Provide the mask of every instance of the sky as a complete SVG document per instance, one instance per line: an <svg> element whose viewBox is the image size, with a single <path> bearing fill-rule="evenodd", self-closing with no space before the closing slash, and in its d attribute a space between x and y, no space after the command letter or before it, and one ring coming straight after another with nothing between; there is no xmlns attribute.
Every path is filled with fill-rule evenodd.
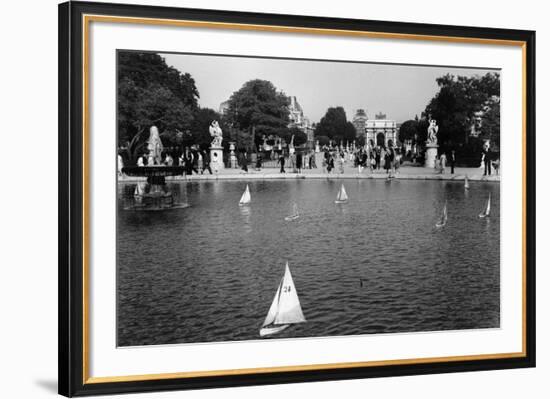
<svg viewBox="0 0 550 399"><path fill-rule="evenodd" d="M253 79L270 80L279 91L283 91L287 96L295 96L302 107L305 115L312 122L318 122L329 107L341 106L345 109L348 120L352 120L356 110L360 108L365 109L369 118L374 118L380 111L399 123L420 115L428 103L438 91L436 78L448 73L467 76L477 75L482 76L491 70L463 68L361 63L222 56L204 55L170 54L161 53L168 65L172 66L184 73L190 73L194 79L200 96L198 105L218 111L221 103L226 100L246 82Z"/></svg>

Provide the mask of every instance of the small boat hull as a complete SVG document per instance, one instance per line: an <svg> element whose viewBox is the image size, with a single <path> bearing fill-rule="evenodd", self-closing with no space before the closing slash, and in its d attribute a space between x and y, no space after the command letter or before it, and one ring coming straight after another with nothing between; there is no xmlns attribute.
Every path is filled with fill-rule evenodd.
<svg viewBox="0 0 550 399"><path fill-rule="evenodd" d="M294 216L289 216L285 217L285 221L291 221L295 220L299 218L299 215L292 215Z"/></svg>
<svg viewBox="0 0 550 399"><path fill-rule="evenodd" d="M335 200L336 205L337 204L341 204L346 203L349 201L345 200Z"/></svg>
<svg viewBox="0 0 550 399"><path fill-rule="evenodd" d="M437 228L441 228L445 226L445 223L436 223L435 227Z"/></svg>
<svg viewBox="0 0 550 399"><path fill-rule="evenodd" d="M289 323L284 325L274 326L268 327L264 327L260 329L259 334L262 337L271 335L276 334L284 330L289 327Z"/></svg>
<svg viewBox="0 0 550 399"><path fill-rule="evenodd" d="M247 203L239 203L239 206L246 206L250 204L250 202L245 202Z"/></svg>
<svg viewBox="0 0 550 399"><path fill-rule="evenodd" d="M478 215L480 219L481 218L485 218L489 216L489 215L486 214L486 213L482 213Z"/></svg>

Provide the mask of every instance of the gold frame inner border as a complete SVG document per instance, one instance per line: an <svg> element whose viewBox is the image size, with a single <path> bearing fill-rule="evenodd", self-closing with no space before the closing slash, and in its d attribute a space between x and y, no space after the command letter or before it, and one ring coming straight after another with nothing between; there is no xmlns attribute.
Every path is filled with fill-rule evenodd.
<svg viewBox="0 0 550 399"><path fill-rule="evenodd" d="M400 33L282 26L169 19L143 18L118 16L85 14L82 16L83 44L83 124L82 128L83 138L83 256L82 260L83 272L83 384L160 380L184 378L222 376L301 371L323 370L398 365L404 365L516 358L527 357L526 277L527 264L526 245L526 203L527 189L526 185L527 93L527 45L526 41L492 39L469 37L406 34ZM89 235L89 179L90 175L89 154L89 93L90 27L91 22L138 24L195 28L201 28L306 34L405 40L414 40L493 45L518 46L522 48L522 352L490 354L372 361L257 368L231 369L134 375L90 377L89 306L89 258L90 254Z"/></svg>

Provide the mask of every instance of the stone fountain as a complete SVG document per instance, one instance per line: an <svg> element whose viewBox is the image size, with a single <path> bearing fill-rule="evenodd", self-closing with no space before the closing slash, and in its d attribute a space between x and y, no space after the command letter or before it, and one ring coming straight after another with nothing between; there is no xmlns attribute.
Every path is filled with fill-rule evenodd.
<svg viewBox="0 0 550 399"><path fill-rule="evenodd" d="M176 195L167 189L166 184L166 177L171 176L182 175L184 171L184 166L169 166L163 165L161 156L163 147L158 130L156 126L150 127L150 135L147 143L148 155L148 161L147 166L134 166L122 168L122 173L130 176L147 178L147 184L141 183L137 184L134 194L134 201L133 205L126 208L132 210L158 210L187 207L187 203L178 203L176 200Z"/></svg>

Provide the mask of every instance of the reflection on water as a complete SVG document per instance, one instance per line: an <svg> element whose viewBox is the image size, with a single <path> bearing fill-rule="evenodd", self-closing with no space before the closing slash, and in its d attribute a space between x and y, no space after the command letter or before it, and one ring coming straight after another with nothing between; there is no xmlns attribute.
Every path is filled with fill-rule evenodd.
<svg viewBox="0 0 550 399"><path fill-rule="evenodd" d="M252 231L252 226L250 222L250 220L251 210L250 205L239 206L240 214L241 212L242 227L247 233L251 233Z"/></svg>
<svg viewBox="0 0 550 399"><path fill-rule="evenodd" d="M307 322L289 328L275 338L425 331L500 327L500 283L499 272L500 200L498 184L471 182L469 190L464 190L463 182L358 180L345 182L349 203L334 204L341 183L329 180L264 181L248 182L252 196L251 204L239 208L238 201L247 183L234 181L186 182L168 185L191 207L151 213L123 210L124 198L134 195L135 185L120 185L117 229L118 346L256 339L288 260ZM449 220L444 228L434 229L446 200ZM479 219L478 214L484 209L489 192L492 198L491 218ZM301 217L291 222L284 221L296 201Z"/></svg>

